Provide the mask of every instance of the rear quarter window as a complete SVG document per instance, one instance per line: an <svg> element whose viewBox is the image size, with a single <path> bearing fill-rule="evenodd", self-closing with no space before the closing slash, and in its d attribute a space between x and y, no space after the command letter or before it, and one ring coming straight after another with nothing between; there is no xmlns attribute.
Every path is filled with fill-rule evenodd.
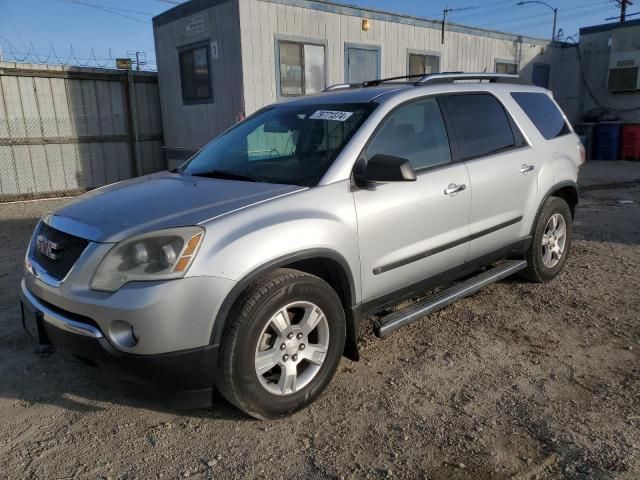
<svg viewBox="0 0 640 480"><path fill-rule="evenodd" d="M543 93L523 92L512 92L511 95L535 126L543 137L548 140L570 133L570 128L566 123L561 112L549 96Z"/></svg>

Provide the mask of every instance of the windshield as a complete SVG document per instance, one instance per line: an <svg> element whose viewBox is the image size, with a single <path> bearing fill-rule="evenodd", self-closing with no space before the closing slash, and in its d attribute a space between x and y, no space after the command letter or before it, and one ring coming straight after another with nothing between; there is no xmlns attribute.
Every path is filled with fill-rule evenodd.
<svg viewBox="0 0 640 480"><path fill-rule="evenodd" d="M371 103L362 104L316 105L289 105L285 104L264 108L208 144L177 171L184 174L237 180L312 186L317 184L351 137L376 106Z"/></svg>

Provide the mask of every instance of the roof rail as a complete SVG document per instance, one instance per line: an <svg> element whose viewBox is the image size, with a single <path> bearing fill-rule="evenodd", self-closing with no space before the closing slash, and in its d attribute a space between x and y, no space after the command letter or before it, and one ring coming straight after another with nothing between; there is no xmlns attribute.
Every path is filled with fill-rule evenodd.
<svg viewBox="0 0 640 480"><path fill-rule="evenodd" d="M424 76L413 85L417 86L450 83L458 81L476 80L480 82L485 81L492 83L497 83L520 84L530 85L530 82L516 75L510 74L486 73L445 73L429 74Z"/></svg>
<svg viewBox="0 0 640 480"><path fill-rule="evenodd" d="M339 83L341 84L333 84L327 87L322 91L324 92L350 88L362 86L359 84Z"/></svg>

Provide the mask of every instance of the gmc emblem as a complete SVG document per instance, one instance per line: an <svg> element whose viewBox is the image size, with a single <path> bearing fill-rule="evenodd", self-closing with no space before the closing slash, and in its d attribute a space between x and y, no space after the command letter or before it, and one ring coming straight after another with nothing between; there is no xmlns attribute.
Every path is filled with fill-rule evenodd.
<svg viewBox="0 0 640 480"><path fill-rule="evenodd" d="M58 244L48 239L42 235L38 235L36 245L36 249L43 255L53 260L57 260L60 256L59 253L60 249Z"/></svg>

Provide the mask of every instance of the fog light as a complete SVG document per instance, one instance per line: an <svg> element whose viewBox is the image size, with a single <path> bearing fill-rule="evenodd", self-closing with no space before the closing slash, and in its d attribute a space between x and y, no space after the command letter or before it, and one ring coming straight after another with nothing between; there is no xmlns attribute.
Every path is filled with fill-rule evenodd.
<svg viewBox="0 0 640 480"><path fill-rule="evenodd" d="M109 337L113 343L120 347L127 348L131 348L138 344L138 339L135 335L132 325L124 321L118 320L112 322L109 328Z"/></svg>

